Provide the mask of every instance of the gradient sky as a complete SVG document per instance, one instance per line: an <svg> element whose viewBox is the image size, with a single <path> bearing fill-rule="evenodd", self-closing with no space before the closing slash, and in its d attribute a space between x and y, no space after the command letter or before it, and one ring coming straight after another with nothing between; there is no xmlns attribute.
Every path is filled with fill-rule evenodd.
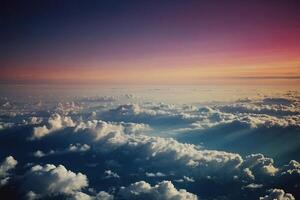
<svg viewBox="0 0 300 200"><path fill-rule="evenodd" d="M171 0L167 1L92 1L38 1L1 1L0 8L0 79L2 83L88 83L123 84L174 84L225 83L229 82L236 83L238 79L253 82L258 80L262 83L272 80L279 84L281 79L287 79L299 84L300 74L300 2L290 0L274 1L270 0L236 1L182 1Z"/></svg>

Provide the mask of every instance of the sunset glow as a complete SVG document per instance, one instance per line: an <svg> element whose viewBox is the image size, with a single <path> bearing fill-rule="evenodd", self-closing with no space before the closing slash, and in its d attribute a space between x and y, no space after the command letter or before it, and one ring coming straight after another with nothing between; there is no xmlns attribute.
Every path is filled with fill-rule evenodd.
<svg viewBox="0 0 300 200"><path fill-rule="evenodd" d="M56 2L39 3L32 7L28 5L17 6L12 4L9 8L19 12L19 16L9 12L3 19L4 28L1 39L1 72L0 77L3 82L15 82L30 83L34 82L53 83L58 82L63 83L150 84L198 84L204 81L214 83L208 79L264 78L274 78L274 84L279 78L299 80L300 74L300 28L298 6L292 1L288 3L276 3L265 1L257 3L253 2L236 2L232 1L222 3L195 1L185 4L175 1L171 3L164 2L159 7L153 2L143 3L139 2L119 4L115 6L111 3L95 3L95 5L76 3L69 7L60 6ZM80 14L74 14L80 10Z"/></svg>

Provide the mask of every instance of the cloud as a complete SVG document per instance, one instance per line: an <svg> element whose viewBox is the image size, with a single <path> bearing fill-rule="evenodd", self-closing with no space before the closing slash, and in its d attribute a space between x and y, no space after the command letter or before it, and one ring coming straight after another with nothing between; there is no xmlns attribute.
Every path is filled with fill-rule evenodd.
<svg viewBox="0 0 300 200"><path fill-rule="evenodd" d="M153 173L149 172L151 173L147 172L144 174L148 177L165 177L166 175L165 174L160 172Z"/></svg>
<svg viewBox="0 0 300 200"><path fill-rule="evenodd" d="M272 104L283 105L288 105L292 104L295 100L295 99L286 98L282 97L281 98L279 97L275 98L273 97L269 97L271 98L266 98L262 100L262 103L265 104L269 104L274 105Z"/></svg>
<svg viewBox="0 0 300 200"><path fill-rule="evenodd" d="M281 189L273 189L269 190L267 195L263 197L258 198L261 200L295 200L294 196L293 195L289 193L285 193L285 191Z"/></svg>
<svg viewBox="0 0 300 200"><path fill-rule="evenodd" d="M6 129L14 126L14 123L10 123L0 122L0 130Z"/></svg>
<svg viewBox="0 0 300 200"><path fill-rule="evenodd" d="M235 114L240 113L265 114L270 115L277 116L296 115L300 113L299 106L300 102L298 98L282 97L271 97L269 98L258 99L254 100L254 99L246 101L238 101L235 103L225 105L217 106L220 110L224 112L235 113Z"/></svg>
<svg viewBox="0 0 300 200"><path fill-rule="evenodd" d="M63 115L75 114L76 113L80 112L83 108L80 104L76 103L73 101L69 102L59 102L57 106L54 110L54 111Z"/></svg>
<svg viewBox="0 0 300 200"><path fill-rule="evenodd" d="M42 123L43 119L42 118L33 116L34 117L30 117L27 121L25 121L26 126L27 124L30 125L34 125Z"/></svg>
<svg viewBox="0 0 300 200"><path fill-rule="evenodd" d="M86 144L81 144L78 143L74 144L70 144L67 150L69 152L84 152L90 150L91 147L90 146Z"/></svg>
<svg viewBox="0 0 300 200"><path fill-rule="evenodd" d="M194 178L192 177L184 176L182 177L184 178L175 180L175 182L195 182Z"/></svg>
<svg viewBox="0 0 300 200"><path fill-rule="evenodd" d="M75 128L75 132L83 131L87 130L89 133L93 135L95 140L98 140L110 134L111 133L126 133L124 134L130 133L137 134L135 133L140 133L141 131L145 132L145 131L149 130L149 126L145 124L129 123L119 122L121 123L107 122L100 120L91 120L93 121L82 122L78 124Z"/></svg>
<svg viewBox="0 0 300 200"><path fill-rule="evenodd" d="M110 194L106 192L102 191L100 192L96 195L95 200L113 200L114 199L113 195Z"/></svg>
<svg viewBox="0 0 300 200"><path fill-rule="evenodd" d="M104 173L105 177L103 178L120 178L120 177L117 173L113 172L110 170L106 170Z"/></svg>
<svg viewBox="0 0 300 200"><path fill-rule="evenodd" d="M152 186L148 183L144 181L140 181L132 184L127 187L121 187L120 192L119 190L119 195L125 199L136 199L163 200L198 200L197 195L190 193L183 189L177 190L172 183L173 182L167 181L163 181L154 186Z"/></svg>
<svg viewBox="0 0 300 200"><path fill-rule="evenodd" d="M141 105L137 104L127 104L121 105L116 108L111 109L102 115L105 120L114 121L120 121L140 123L146 123L152 125L165 125L172 126L180 124L187 123L194 121L193 116L189 113L194 112L188 107L179 107L172 105L165 104L159 103L161 104L145 104Z"/></svg>
<svg viewBox="0 0 300 200"><path fill-rule="evenodd" d="M300 176L300 163L294 160L291 160L288 165L284 165L280 170L280 174L283 175L296 175Z"/></svg>
<svg viewBox="0 0 300 200"><path fill-rule="evenodd" d="M250 169L254 175L263 175L274 176L278 171L278 169L273 165L274 163L273 159L265 157L263 154L253 154L246 156L246 157L242 165L242 167L246 169Z"/></svg>
<svg viewBox="0 0 300 200"><path fill-rule="evenodd" d="M199 175L203 174L207 175L207 173L220 173L233 172L242 162L242 158L237 154L235 154L217 151L200 150L194 145L180 143L173 139L167 138L153 137L142 135L116 133L112 132L106 137L102 137L98 142L98 148L101 149L104 145L106 150L115 150L118 148L125 152L129 152L134 155L135 153L138 158L151 163L153 165L164 167L168 167L180 169L187 168L184 170L196 173Z"/></svg>
<svg viewBox="0 0 300 200"><path fill-rule="evenodd" d="M136 104L126 104L126 102L119 102L81 101L64 104L47 121L47 117L54 110L36 112L16 117L20 121L27 119L34 115L39 119L46 119L47 123L39 125L14 122L15 126L19 124L23 126L9 128L1 131L0 146L1 152L7 152L21 158L19 165L25 165L28 161L34 165L39 166L37 172L27 171L22 179L16 179L10 183L21 182L28 198L44 198L46 194L53 196L61 194L68 199L122 199L121 192L132 185L140 183L136 188L131 190L138 195L130 198L149 198L155 199L154 194L161 189L167 194L182 193L177 188L184 188L191 193L196 194L205 199L257 199L265 195L265 190L271 188L281 188L298 198L299 191L300 169L297 156L298 150L292 148L298 143L299 116L295 114L297 103L293 100L292 105L278 101L276 103L272 101L250 100L227 105L238 110L226 110L220 105L201 106L193 105L177 105L147 102ZM276 153L281 149L292 149L295 154L285 160L278 162L278 156L286 156L280 152L274 156L264 152L262 147ZM71 174L79 175L71 171L82 172L86 182L82 180L70 181ZM177 136L197 135L196 139L188 141L180 140L170 137ZM224 144L228 141L234 141L240 144L239 148L226 148ZM54 169L68 166L72 171L65 169L64 173ZM175 184L176 188L170 182L162 184L161 180L167 178ZM32 128L34 140L22 140L32 134ZM55 189L53 182L66 186ZM90 188L87 188L87 179L84 173L89 176ZM73 182L81 183L79 187L72 186ZM46 163L56 163L51 167L47 167ZM119 189L120 184L130 186ZM247 112L237 105L248 108ZM229 142L227 147L232 147L234 143ZM67 191L59 188L74 188ZM195 140L203 136L205 140ZM274 144L274 148L270 148L269 143ZM141 184L139 180L148 181ZM13 119L5 118L5 122ZM146 188L145 192L138 188ZM207 137L211 139L212 147ZM178 198L184 199L178 194ZM171 199L177 199L176 195Z"/></svg>
<svg viewBox="0 0 300 200"><path fill-rule="evenodd" d="M240 181L241 187L246 183L251 184L254 180L259 184L269 184L273 181L284 181L280 174L286 171L297 171L298 164L293 162L284 170L280 167L275 167L273 159L267 157L262 154L251 154L243 158L238 154L230 153L222 151L218 151L202 149L195 145L183 143L181 143L171 138L166 138L143 135L142 133L126 131L127 129L121 126L128 126L128 123L105 122L101 121L94 121L93 123L81 124L79 128L74 129L75 134L93 135L93 139L91 142L95 151L101 154L113 156L111 158L119 157L123 157L132 161L130 166L142 167L146 170L158 170L163 174L171 171L176 177L180 176L185 178L179 179L173 181L196 183L209 177L213 180L221 183L229 181ZM146 172L146 176L151 177L157 176L153 173ZM123 165L127 163L122 162Z"/></svg>
<svg viewBox="0 0 300 200"><path fill-rule="evenodd" d="M62 116L56 113L55 112L48 120L49 129L46 125L45 127L45 125L41 127L35 127L33 133L32 139L38 139L43 137L53 132L66 127L74 127L75 125L75 124L71 118L66 116Z"/></svg>
<svg viewBox="0 0 300 200"><path fill-rule="evenodd" d="M24 176L24 180L23 185L25 190L29 192L28 195L32 197L38 196L54 195L61 194L73 194L88 186L88 180L85 174L79 173L75 173L71 171L66 169L62 164L57 166L50 164L42 166L38 165L33 166Z"/></svg>
<svg viewBox="0 0 300 200"><path fill-rule="evenodd" d="M6 185L10 178L9 173L10 170L14 169L18 162L11 156L9 156L4 159L4 160L0 165L0 186Z"/></svg>
<svg viewBox="0 0 300 200"><path fill-rule="evenodd" d="M38 150L34 152L33 155L34 156L38 158L40 158L45 156L48 154L46 154L42 151L40 150Z"/></svg>
<svg viewBox="0 0 300 200"><path fill-rule="evenodd" d="M87 193L80 192L76 192L67 198L67 200L113 200L114 198L114 196L109 194L109 193L102 191L100 192L94 196L86 194Z"/></svg>
<svg viewBox="0 0 300 200"><path fill-rule="evenodd" d="M75 144L70 144L68 148L61 150L50 150L50 151L46 153L40 150L35 151L33 154L33 156L39 158L52 155L66 154L69 153L81 153L89 151L91 149L90 145L86 144L83 144L77 143Z"/></svg>
<svg viewBox="0 0 300 200"><path fill-rule="evenodd" d="M243 187L243 189L250 189L250 190L262 188L263 186L263 184L258 184L253 183L249 184Z"/></svg>

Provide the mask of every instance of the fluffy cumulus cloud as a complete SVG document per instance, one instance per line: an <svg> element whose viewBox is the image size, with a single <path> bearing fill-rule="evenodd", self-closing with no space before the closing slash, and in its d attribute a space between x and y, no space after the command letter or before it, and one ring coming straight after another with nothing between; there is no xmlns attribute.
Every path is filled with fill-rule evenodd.
<svg viewBox="0 0 300 200"><path fill-rule="evenodd" d="M243 167L246 169L251 169L252 173L258 174L258 175L262 174L265 175L274 176L278 171L278 169L273 165L274 163L273 159L265 157L264 155L260 154L253 154L246 156L246 157L243 163Z"/></svg>
<svg viewBox="0 0 300 200"><path fill-rule="evenodd" d="M70 144L68 150L66 151L73 152L84 152L90 150L90 146L86 144L82 144L84 145L77 143L75 144Z"/></svg>
<svg viewBox="0 0 300 200"><path fill-rule="evenodd" d="M167 181L163 181L153 186L152 186L148 183L144 181L140 181L132 184L127 187L122 187L119 192L119 194L122 198L127 199L133 199L164 200L196 200L198 199L197 195L190 193L183 189L177 190L172 183L173 182Z"/></svg>
<svg viewBox="0 0 300 200"><path fill-rule="evenodd" d="M220 177L223 179L241 179L245 181L261 180L270 177L278 176L285 171L290 173L297 170L297 163L294 162L286 166L286 170L275 167L273 159L266 157L262 154L252 154L243 158L238 154L221 151L208 150L202 149L195 145L177 142L175 139L149 136L144 135L139 132L145 128L139 124L127 123L108 122L93 120L94 121L82 122L74 128L74 135L81 134L93 137L90 142L95 150L101 153L108 153L113 152L122 155L133 155L135 163L142 166L144 162L146 166L168 171L169 170L174 171L175 174L184 178L174 180L178 182L194 182L198 179L202 179L206 177ZM119 177L119 175L109 169L105 173L105 177ZM161 174L148 173L147 171L146 176L151 177L157 177Z"/></svg>
<svg viewBox="0 0 300 200"><path fill-rule="evenodd" d="M10 170L14 169L18 162L11 156L9 156L4 159L4 160L0 165L0 186L2 186L6 184L8 183L6 182L8 182L10 178L9 173Z"/></svg>
<svg viewBox="0 0 300 200"><path fill-rule="evenodd" d="M294 196L293 195L289 193L285 193L285 191L281 189L273 189L269 190L267 195L263 197L258 198L261 200L295 200Z"/></svg>
<svg viewBox="0 0 300 200"><path fill-rule="evenodd" d="M95 140L98 140L112 133L139 133L142 131L147 131L150 127L145 124L130 123L126 123L120 122L122 123L107 122L99 120L91 120L93 121L82 122L78 124L75 128L75 132L83 131L87 130L86 131L94 136Z"/></svg>
<svg viewBox="0 0 300 200"><path fill-rule="evenodd" d="M221 173L225 176L226 174L230 175L239 174L237 175L245 174L250 178L255 179L255 176L274 176L280 172L278 168L274 166L274 160L270 158L266 157L262 154L252 154L247 156L243 159L239 154L230 153L222 151L206 150L191 144L181 143L171 138L153 137L140 134L136 134L136 132L127 132L125 127L121 129L122 123L107 123L101 122L101 126L90 126L93 128L85 128L85 134L94 134L94 141L100 152L104 147L108 150L114 150L119 149L123 151L130 152L138 157L140 156L139 160L143 159L149 162L153 165L161 166L171 166L175 168L179 171L183 168L190 173L195 173L198 177L202 175L204 176ZM289 165L285 167L287 172L292 173L297 171L299 166L296 161L292 161ZM79 129L75 128L78 133ZM105 127L103 130L103 123Z"/></svg>
<svg viewBox="0 0 300 200"><path fill-rule="evenodd" d="M33 133L32 139L37 139L45 136L53 132L66 127L71 127L75 126L75 124L71 118L71 117L64 116L58 115L60 114L54 113L48 120L48 128L46 125L39 127L35 127Z"/></svg>
<svg viewBox="0 0 300 200"><path fill-rule="evenodd" d="M28 196L32 199L39 197L43 197L47 195L70 194L75 194L80 191L84 188L88 186L88 180L85 174L79 173L75 173L71 171L66 169L62 164L57 166L50 164L42 166L38 165L33 166L24 176L24 180L23 184L24 188L28 192L27 196Z"/></svg>

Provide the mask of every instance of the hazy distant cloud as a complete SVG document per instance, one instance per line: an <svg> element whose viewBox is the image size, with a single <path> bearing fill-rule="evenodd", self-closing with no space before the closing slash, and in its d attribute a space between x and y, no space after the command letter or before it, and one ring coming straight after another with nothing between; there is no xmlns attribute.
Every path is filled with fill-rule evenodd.
<svg viewBox="0 0 300 200"><path fill-rule="evenodd" d="M66 115L73 114L80 112L83 108L79 103L76 103L73 101L69 102L59 102L57 106L54 110L56 112L62 115Z"/></svg>
<svg viewBox="0 0 300 200"><path fill-rule="evenodd" d="M104 175L104 178L120 178L120 177L117 173L113 172L110 170L106 170L104 173L105 177Z"/></svg>
<svg viewBox="0 0 300 200"><path fill-rule="evenodd" d="M272 105L276 104L277 105L284 105L288 106L296 101L295 99L282 97L270 97L268 98L264 98L262 101L263 104L267 104Z"/></svg>
<svg viewBox="0 0 300 200"><path fill-rule="evenodd" d="M269 97L271 98L266 98L260 99L243 101L243 100L236 102L236 103L219 106L217 108L224 112L235 113L242 113L263 114L277 116L296 115L300 113L300 111L299 106L300 102L299 98L283 97Z"/></svg>
<svg viewBox="0 0 300 200"><path fill-rule="evenodd" d="M68 148L60 150L50 150L50 151L46 153L40 150L35 151L33 154L34 157L40 158L45 156L54 155L70 153L80 153L85 152L90 150L90 145L77 143L75 144L70 144Z"/></svg>
<svg viewBox="0 0 300 200"><path fill-rule="evenodd" d="M154 173L148 172L147 171L145 175L148 177L162 177L167 176L163 173L159 172Z"/></svg>
<svg viewBox="0 0 300 200"><path fill-rule="evenodd" d="M187 107L178 107L173 105L165 104L142 104L144 105L136 104L126 104L116 107L118 108L111 109L103 114L104 119L112 121L121 121L141 123L153 124L168 125L172 125L192 122L194 116L190 115L191 110ZM186 112L182 111L186 109Z"/></svg>
<svg viewBox="0 0 300 200"><path fill-rule="evenodd" d="M11 156L9 156L4 159L4 160L0 165L0 187L4 185L8 182L10 178L9 175L9 171L13 169L14 169L18 162Z"/></svg>
<svg viewBox="0 0 300 200"><path fill-rule="evenodd" d="M34 125L39 124L44 120L42 118L33 116L34 117L30 117L26 122L25 120L25 124Z"/></svg>
<svg viewBox="0 0 300 200"><path fill-rule="evenodd" d="M167 181L163 181L154 186L152 186L148 183L144 181L140 181L132 184L130 186L121 188L119 194L121 196L125 199L135 199L156 200L198 200L197 195L190 193L183 189L177 190L172 183L173 182Z"/></svg>
<svg viewBox="0 0 300 200"><path fill-rule="evenodd" d="M250 189L250 190L262 188L263 186L263 184L258 184L253 183L249 184L243 187L243 189Z"/></svg>
<svg viewBox="0 0 300 200"><path fill-rule="evenodd" d="M33 155L34 156L40 158L46 156L46 155L43 151L39 150L38 150L34 152Z"/></svg>
<svg viewBox="0 0 300 200"><path fill-rule="evenodd" d="M194 178L193 177L183 176L183 178L175 180L177 182L195 182Z"/></svg>

